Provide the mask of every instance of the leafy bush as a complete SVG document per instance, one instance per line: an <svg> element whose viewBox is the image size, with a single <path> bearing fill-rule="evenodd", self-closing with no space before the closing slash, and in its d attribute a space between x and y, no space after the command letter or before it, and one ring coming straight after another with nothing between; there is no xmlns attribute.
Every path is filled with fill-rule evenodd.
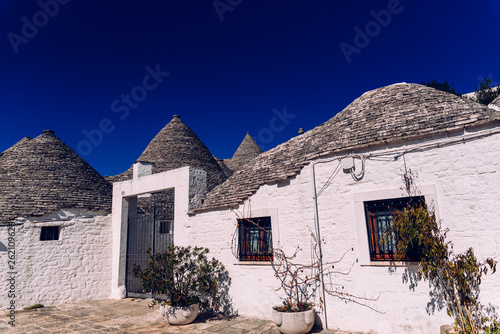
<svg viewBox="0 0 500 334"><path fill-rule="evenodd" d="M142 281L143 288L144 292L151 292L154 297L154 304L159 303L166 303L175 307L185 307L200 302L200 306L205 309L218 310L221 299L221 295L220 282L228 275L223 265L217 259L208 260L206 255L209 251L208 248L171 246L167 251L159 253L153 254L150 249L146 252L150 257L144 269L136 265L132 269L132 273Z"/></svg>
<svg viewBox="0 0 500 334"><path fill-rule="evenodd" d="M443 230L440 223L436 219L435 213L424 204L415 207L410 205L402 211L395 212L391 228L388 233L397 233L399 240L397 247L398 259L403 261L416 255L421 259L417 279L428 281L432 287L440 291L445 302L448 314L455 320L456 327L460 332L471 333L477 333L479 329L484 329L488 333L497 333L500 328L496 315L486 316L484 307L479 301L481 278L491 270L493 274L496 270L496 262L489 257L483 262L478 261L471 247L461 254L454 254L452 242L446 240L448 229ZM414 184L411 172L402 177L405 182L405 187L411 194L410 187Z"/></svg>
<svg viewBox="0 0 500 334"><path fill-rule="evenodd" d="M493 101L497 97L500 95L500 87L496 87L496 88L491 87L491 78L486 78L481 82L479 87L476 86L475 91L475 97L476 101L482 104L487 105Z"/></svg>
<svg viewBox="0 0 500 334"><path fill-rule="evenodd" d="M453 84L451 86L446 82L448 81L444 81L444 83L437 82L436 80L431 80L433 81L428 81L427 83L423 82L420 84L430 87L446 92L457 95L457 96L461 96L463 94L456 92L456 91Z"/></svg>

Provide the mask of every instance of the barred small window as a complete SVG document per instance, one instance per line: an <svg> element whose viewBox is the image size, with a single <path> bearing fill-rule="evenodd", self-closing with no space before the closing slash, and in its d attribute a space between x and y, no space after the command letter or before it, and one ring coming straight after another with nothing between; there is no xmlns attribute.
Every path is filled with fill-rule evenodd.
<svg viewBox="0 0 500 334"><path fill-rule="evenodd" d="M170 233L170 225L171 225L170 221L160 221L159 233L162 234L166 234Z"/></svg>
<svg viewBox="0 0 500 334"><path fill-rule="evenodd" d="M40 241L44 241L59 240L59 236L60 228L59 226L44 226L41 228Z"/></svg>
<svg viewBox="0 0 500 334"><path fill-rule="evenodd" d="M370 251L370 257L372 261L391 261L397 259L397 250L398 236L393 233L391 234L388 232L392 223L394 213L398 211L402 211L408 204L417 206L426 202L423 196L415 196L413 197L399 198L364 202L366 222L368 232ZM404 260L418 261L421 259L413 258Z"/></svg>
<svg viewBox="0 0 500 334"><path fill-rule="evenodd" d="M238 224L239 234L238 243L239 259L242 261L271 261L273 255L272 242L271 217L257 217L259 218L238 219Z"/></svg>

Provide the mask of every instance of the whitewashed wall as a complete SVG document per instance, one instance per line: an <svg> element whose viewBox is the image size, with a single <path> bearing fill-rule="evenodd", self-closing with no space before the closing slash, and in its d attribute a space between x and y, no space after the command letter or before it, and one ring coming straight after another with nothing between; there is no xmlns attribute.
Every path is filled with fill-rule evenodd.
<svg viewBox="0 0 500 334"><path fill-rule="evenodd" d="M47 305L81 301L91 299L106 299L111 297L111 268L112 254L111 215L97 215L91 212L79 210L62 210L56 213L32 220L26 219L17 219L23 224L15 226L15 289L15 304L17 309L39 303ZM0 279L2 292L0 296L0 307L5 308L10 302L7 292L8 288L8 252L0 252ZM61 226L59 240L49 241L40 241L41 226ZM0 227L0 241L7 245L8 227Z"/></svg>
<svg viewBox="0 0 500 334"><path fill-rule="evenodd" d="M392 155L385 161L367 160L364 178L357 182L341 171L319 198L319 214L325 261L337 260L347 249L354 248L335 269L341 272L331 276L331 288L338 288L352 294L378 299L362 305L331 297L327 297L328 328L379 333L438 333L440 325L452 322L444 311L428 315L425 309L429 299L427 282L420 282L413 292L402 280L406 267L399 267L394 271L387 266L378 266L370 263L364 215L361 198L381 199L403 196L401 177L404 166L403 159L394 160ZM500 257L500 224L498 212L500 205L500 134L462 143L405 154L406 165L419 175L417 180L428 202L432 199L444 228L450 228L448 236L455 246L455 252L461 252L472 246L478 258ZM243 315L271 318L271 307L280 302L274 289L278 284L271 267L260 265L240 265L231 252L231 241L236 228L236 213L226 210L200 213L190 219L189 244L208 247L213 255L225 263L232 277L232 295L236 310ZM311 240L310 231L314 231L311 164L288 183L262 186L252 197L244 208L248 217L251 203L251 216L257 217L260 210L277 211L278 232L273 224L273 242L279 241L288 253L300 245L304 259L310 259ZM500 305L500 273L484 278L482 286L483 303L495 303L498 310ZM316 165L317 186L319 190L339 161ZM409 150L423 144L417 143L389 149ZM377 154L385 151L379 149L361 154ZM356 167L359 172L359 162Z"/></svg>

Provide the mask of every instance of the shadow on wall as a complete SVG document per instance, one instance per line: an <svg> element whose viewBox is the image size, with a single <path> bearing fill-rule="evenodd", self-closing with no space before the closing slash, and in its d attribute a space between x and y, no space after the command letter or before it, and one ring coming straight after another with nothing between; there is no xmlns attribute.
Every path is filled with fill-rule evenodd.
<svg viewBox="0 0 500 334"><path fill-rule="evenodd" d="M0 252L6 252L8 250L6 246L6 245L1 242L0 243Z"/></svg>
<svg viewBox="0 0 500 334"><path fill-rule="evenodd" d="M213 310L221 313L225 316L231 316L235 314L232 302L232 298L230 296L229 291L231 283L231 278L228 271L224 270L218 277L219 288L221 292L220 306L219 310Z"/></svg>
<svg viewBox="0 0 500 334"><path fill-rule="evenodd" d="M441 311L445 306L445 301L442 293L438 287L429 283L429 294L430 300L427 304L426 309L427 314L430 315L434 314L436 311ZM402 275L402 283L409 285L409 290L414 292L416 287L418 286L419 279L418 276L418 269L414 267L409 267L404 269L404 273ZM390 267L389 270L391 272L395 272L396 267Z"/></svg>

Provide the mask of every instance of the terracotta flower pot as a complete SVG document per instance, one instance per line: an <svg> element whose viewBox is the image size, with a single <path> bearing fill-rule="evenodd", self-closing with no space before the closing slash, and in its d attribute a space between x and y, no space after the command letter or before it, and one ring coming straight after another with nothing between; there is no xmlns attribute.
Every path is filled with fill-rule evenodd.
<svg viewBox="0 0 500 334"><path fill-rule="evenodd" d="M280 312L273 310L273 319L278 328L281 333L288 334L304 334L309 332L312 328L314 324L315 316L314 309L300 312Z"/></svg>
<svg viewBox="0 0 500 334"><path fill-rule="evenodd" d="M173 307L169 305L160 305L160 312L163 317L166 318L171 325L181 325L188 324L195 320L198 314L199 310L199 303L184 307Z"/></svg>

